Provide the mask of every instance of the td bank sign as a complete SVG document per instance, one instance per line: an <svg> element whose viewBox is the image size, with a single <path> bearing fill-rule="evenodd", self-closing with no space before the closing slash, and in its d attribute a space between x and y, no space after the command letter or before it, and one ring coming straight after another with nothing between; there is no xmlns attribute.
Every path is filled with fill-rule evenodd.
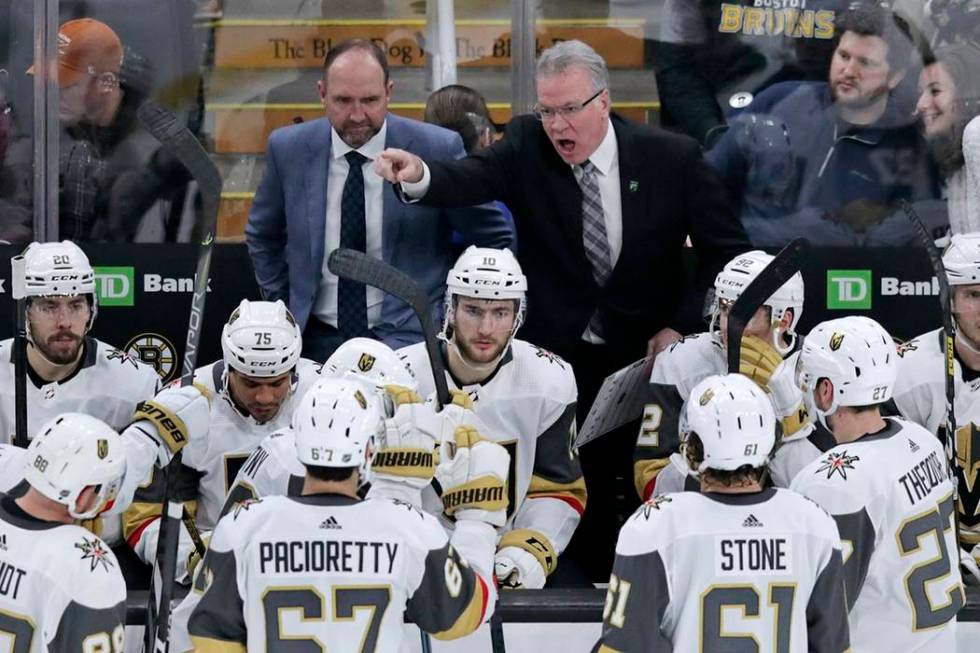
<svg viewBox="0 0 980 653"><path fill-rule="evenodd" d="M871 288L872 282L872 270L827 270L827 308L833 310L867 310L872 308Z"/></svg>
<svg viewBox="0 0 980 653"><path fill-rule="evenodd" d="M135 291L134 278L134 268L130 266L113 266L109 267L94 267L96 282L96 290L100 306L134 306Z"/></svg>
<svg viewBox="0 0 980 653"><path fill-rule="evenodd" d="M841 310L867 310L872 308L872 270L827 270L827 308ZM900 296L939 296L939 285L935 276L928 279L910 280L883 276L880 280L879 294L883 297Z"/></svg>

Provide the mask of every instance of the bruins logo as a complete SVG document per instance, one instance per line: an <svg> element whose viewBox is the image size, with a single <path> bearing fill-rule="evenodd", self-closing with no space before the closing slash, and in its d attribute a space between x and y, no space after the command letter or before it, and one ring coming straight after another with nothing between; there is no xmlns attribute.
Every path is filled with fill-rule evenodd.
<svg viewBox="0 0 980 653"><path fill-rule="evenodd" d="M109 447L107 439L98 439L97 444L97 455L99 459L105 459L108 455L108 451Z"/></svg>
<svg viewBox="0 0 980 653"><path fill-rule="evenodd" d="M830 339L829 346L832 351L837 351L840 347L845 334L839 332L835 332Z"/></svg>
<svg viewBox="0 0 980 653"><path fill-rule="evenodd" d="M714 396L713 390L709 388L703 393L699 399L699 405L704 406L711 401Z"/></svg>
<svg viewBox="0 0 980 653"><path fill-rule="evenodd" d="M362 353L357 364L358 368L361 372L367 372L371 370L375 364L376 358L371 355L366 353Z"/></svg>
<svg viewBox="0 0 980 653"><path fill-rule="evenodd" d="M176 349L170 341L162 335L154 333L142 333L132 338L124 347L125 353L138 359L142 362L152 367L160 376L164 384L172 380L178 371L177 362L178 358Z"/></svg>

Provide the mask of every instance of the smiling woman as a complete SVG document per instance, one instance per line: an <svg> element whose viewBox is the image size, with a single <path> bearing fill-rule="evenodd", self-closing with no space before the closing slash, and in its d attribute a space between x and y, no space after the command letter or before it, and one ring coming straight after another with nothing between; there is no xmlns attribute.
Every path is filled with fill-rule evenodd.
<svg viewBox="0 0 980 653"><path fill-rule="evenodd" d="M934 60L925 67L919 77L919 97L916 108L933 156L945 179L950 227L953 234L980 230L980 122L976 119L980 111L980 50L971 44L958 44L937 51Z"/></svg>

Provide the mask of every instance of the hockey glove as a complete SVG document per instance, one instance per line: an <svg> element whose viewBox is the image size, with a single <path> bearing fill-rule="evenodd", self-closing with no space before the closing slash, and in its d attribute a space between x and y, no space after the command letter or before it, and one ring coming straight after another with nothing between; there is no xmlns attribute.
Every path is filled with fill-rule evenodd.
<svg viewBox="0 0 980 653"><path fill-rule="evenodd" d="M415 488L422 488L429 484L435 472L436 459L435 450L438 443L440 420L429 405L425 404L416 392L402 386L388 385L384 389L395 405L394 416L385 420L385 431L372 464L374 482L394 482L406 484Z"/></svg>
<svg viewBox="0 0 980 653"><path fill-rule="evenodd" d="M202 386L195 384L191 386L163 388L153 399L140 402L137 406L133 418L133 425L161 444L159 459L161 464L167 464L172 456L181 450L188 442L191 437L200 438L206 437L210 423L210 392Z"/></svg>
<svg viewBox="0 0 980 653"><path fill-rule="evenodd" d="M501 586L512 589L522 588L527 589L540 589L544 586L546 578L557 566L558 555L548 538L541 533L530 529L518 529L504 534L499 543L494 565L496 578Z"/></svg>
<svg viewBox="0 0 980 653"><path fill-rule="evenodd" d="M776 416L782 421L783 436L791 436L809 423L809 417L803 401L804 397L794 378L794 369L786 363L770 344L754 336L743 337L740 353L740 373L750 378L770 394Z"/></svg>
<svg viewBox="0 0 980 653"><path fill-rule="evenodd" d="M457 520L479 520L498 527L505 525L508 502L506 487L510 457L506 450L498 444L482 438L477 430L470 426L456 427L453 438L442 443L441 463L437 466L435 475L443 490L442 498L446 515Z"/></svg>

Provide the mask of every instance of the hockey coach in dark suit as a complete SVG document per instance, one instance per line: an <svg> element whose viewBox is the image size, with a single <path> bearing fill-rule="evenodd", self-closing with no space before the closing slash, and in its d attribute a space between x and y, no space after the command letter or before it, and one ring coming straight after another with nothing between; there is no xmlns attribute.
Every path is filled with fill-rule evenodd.
<svg viewBox="0 0 980 653"><path fill-rule="evenodd" d="M537 63L537 102L533 114L514 117L501 140L478 153L456 161L427 162L408 152L388 148L374 163L377 172L399 186L404 199L434 206L463 206L499 199L512 210L518 235L518 258L528 280L528 317L521 336L556 352L573 364L579 388L579 415L582 420L603 378L611 372L679 338L679 331L694 330L701 306L695 291L686 287L682 251L689 236L697 259L696 288L707 289L723 264L749 244L726 199L726 191L702 159L699 145L692 139L634 123L610 113L609 75L603 58L581 41L564 41L544 51ZM630 438L605 438L583 449L582 460L592 504L603 512L594 519L607 519L613 512L610 477L625 478L625 496L631 496ZM602 557L603 575L612 561L612 548L607 551L590 550L589 558ZM597 546L615 527L595 525Z"/></svg>

